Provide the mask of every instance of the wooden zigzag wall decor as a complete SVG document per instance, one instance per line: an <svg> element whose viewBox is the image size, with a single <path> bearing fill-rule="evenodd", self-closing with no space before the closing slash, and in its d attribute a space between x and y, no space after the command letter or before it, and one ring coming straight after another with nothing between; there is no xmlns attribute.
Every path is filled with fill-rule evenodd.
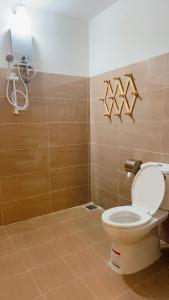
<svg viewBox="0 0 169 300"><path fill-rule="evenodd" d="M132 117L136 102L136 101L139 96L135 83L134 79L132 74L126 74L123 76L127 79L124 87L123 84L121 77L115 77L112 79L116 82L115 83L113 87L110 80L105 80L104 82L106 85L105 93L104 97L99 99L104 103L106 111L105 116L109 117L111 120L112 114L121 118L121 113L122 115L123 108L125 108L125 114L130 116ZM123 100L119 101L120 97Z"/></svg>

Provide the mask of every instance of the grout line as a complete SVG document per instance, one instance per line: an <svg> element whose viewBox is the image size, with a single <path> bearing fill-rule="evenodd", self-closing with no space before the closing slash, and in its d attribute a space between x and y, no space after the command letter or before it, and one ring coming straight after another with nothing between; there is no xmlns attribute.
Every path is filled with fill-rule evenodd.
<svg viewBox="0 0 169 300"><path fill-rule="evenodd" d="M52 199L51 195L52 191L52 175L50 170L51 168L51 156L50 141L50 137L49 120L49 111L48 107L47 94L47 79L45 75L45 95L46 109L47 125L48 135L47 139L48 137L48 158L49 174L49 182L50 194L49 198L50 196L50 208L51 212L53 211L52 206Z"/></svg>
<svg viewBox="0 0 169 300"><path fill-rule="evenodd" d="M2 187L2 183L0 180L0 204L1 212L0 217L1 215L2 226L4 223L4 218L3 203L3 198Z"/></svg>
<svg viewBox="0 0 169 300"><path fill-rule="evenodd" d="M28 148L30 147L26 148L17 148L11 149L13 150L6 148L8 149L2 149L1 148L0 153L7 152L23 151L41 150L46 150L48 149L48 146L44 147L32 147ZM77 146L88 145L88 143L81 143L79 144L68 144L64 145L66 144L55 146L53 146L49 147L50 149L57 148L66 147Z"/></svg>
<svg viewBox="0 0 169 300"><path fill-rule="evenodd" d="M15 245L15 244L10 236L9 235L10 240L14 247L16 252L20 258L24 265L27 271L28 272L23 272L26 274L28 273L30 277L34 283L37 289L40 293L40 297L41 296L43 295L41 290L39 286L33 277L30 270L29 269L25 263L23 258L20 253L17 249ZM39 298L37 297L39 296L35 297L35 298Z"/></svg>
<svg viewBox="0 0 169 300"><path fill-rule="evenodd" d="M66 166L54 168L50 168L51 171L59 170L66 169L70 169L68 168L72 169L70 168L83 167L87 167L88 165L88 163L84 163L86 164L79 164Z"/></svg>
<svg viewBox="0 0 169 300"><path fill-rule="evenodd" d="M53 193L65 191L76 189L86 187L90 185L88 184L84 184L86 185L73 186L68 188L62 189L54 190L53 189L51 193ZM68 209L74 208L75 207L72 207ZM84 205L83 203L82 205Z"/></svg>
<svg viewBox="0 0 169 300"><path fill-rule="evenodd" d="M74 272L74 270L68 263L63 256L62 259L67 266L72 272L76 277L79 281L80 279L80 281L91 293L95 298L96 300L100 300L98 297L92 290L78 274L75 270Z"/></svg>
<svg viewBox="0 0 169 300"><path fill-rule="evenodd" d="M32 175L36 174L49 173L50 171L59 170L65 169L74 168L82 166L88 166L88 164L79 164L81 165L76 164L78 165L72 165L64 167L57 168L53 169L46 169L38 171L32 172L23 173L11 175L10 176L6 176L0 177L1 180L2 178L2 180L7 178L20 177L26 175Z"/></svg>
<svg viewBox="0 0 169 300"><path fill-rule="evenodd" d="M3 205L11 203L13 203L28 199L31 199L37 197L46 196L50 194L50 192L46 193L40 194L36 194L28 197L25 197L10 201L6 201L2 202ZM23 219L22 221L24 221Z"/></svg>

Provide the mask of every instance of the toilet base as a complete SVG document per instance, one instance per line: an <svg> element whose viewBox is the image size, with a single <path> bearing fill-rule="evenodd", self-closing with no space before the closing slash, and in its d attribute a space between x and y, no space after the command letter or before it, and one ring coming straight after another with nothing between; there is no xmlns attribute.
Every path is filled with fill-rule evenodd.
<svg viewBox="0 0 169 300"><path fill-rule="evenodd" d="M116 272L122 274L130 274L135 273L149 266L155 262L157 260L158 260L161 255L160 246L160 241L159 237L158 230L153 230L150 234L140 241L136 243L124 244L119 244L115 242L112 243L111 254L111 258L109 262L110 267Z"/></svg>

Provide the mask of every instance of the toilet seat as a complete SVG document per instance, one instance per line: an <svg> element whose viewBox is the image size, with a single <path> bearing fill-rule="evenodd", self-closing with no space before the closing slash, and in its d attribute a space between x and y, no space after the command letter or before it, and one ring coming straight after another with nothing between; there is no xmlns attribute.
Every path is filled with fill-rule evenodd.
<svg viewBox="0 0 169 300"><path fill-rule="evenodd" d="M153 215L159 208L163 200L164 195L165 191L165 180L163 175L161 171L157 167L151 166L146 166L140 170L135 177L133 181L131 193L132 201L132 206L124 206L112 208L105 211L102 216L102 220L104 224L115 228L132 229L142 226L146 224L151 220Z"/></svg>
<svg viewBox="0 0 169 300"><path fill-rule="evenodd" d="M124 229L131 229L136 228L140 226L142 226L148 223L152 218L152 216L147 214L143 210L139 210L138 208L131 206L123 206L119 207L115 207L107 210L102 214L102 220L104 224L112 227Z"/></svg>
<svg viewBox="0 0 169 300"><path fill-rule="evenodd" d="M146 166L140 170L136 175L133 181L132 185L131 194L132 202L132 206L141 209L147 213L151 215L153 215L159 208L160 207L164 197L165 189L165 180L163 175L160 169L154 166Z"/></svg>

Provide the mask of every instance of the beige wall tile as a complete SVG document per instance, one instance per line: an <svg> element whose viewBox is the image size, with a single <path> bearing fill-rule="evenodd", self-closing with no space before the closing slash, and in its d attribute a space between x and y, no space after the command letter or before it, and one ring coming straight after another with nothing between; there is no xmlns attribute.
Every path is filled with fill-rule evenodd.
<svg viewBox="0 0 169 300"><path fill-rule="evenodd" d="M52 206L52 210L55 211L66 209L75 206L81 205L90 201L89 193L88 191L89 187L87 186L83 186L85 187L73 188L62 191L52 192L51 196Z"/></svg>
<svg viewBox="0 0 169 300"><path fill-rule="evenodd" d="M163 96L163 109L162 114L163 112L162 116L162 120L165 121L169 121L169 100L168 102L169 96L169 89L167 89L169 88L165 89L162 91L161 92Z"/></svg>
<svg viewBox="0 0 169 300"><path fill-rule="evenodd" d="M87 122L87 108L88 102L84 100L70 100L70 101L62 99L61 100L53 99L48 99L47 103L48 105L48 118L49 122Z"/></svg>
<svg viewBox="0 0 169 300"><path fill-rule="evenodd" d="M41 72L37 72L36 77L33 78L30 83L29 88L29 93L30 97L45 97L46 95L46 76L47 76L46 74Z"/></svg>
<svg viewBox="0 0 169 300"><path fill-rule="evenodd" d="M163 144L162 149L163 151L161 152L165 153L169 153L169 122L163 122L163 135L162 144Z"/></svg>
<svg viewBox="0 0 169 300"><path fill-rule="evenodd" d="M91 165L91 185L100 189L104 191L107 191L113 194L113 195L117 195L118 193L118 173L95 165Z"/></svg>
<svg viewBox="0 0 169 300"><path fill-rule="evenodd" d="M119 171L126 174L125 168L125 164L126 160L130 159L134 159L142 161L143 163L152 161L159 162L161 161L161 153L148 152L143 150L139 150L130 148L131 149L123 148L119 148Z"/></svg>
<svg viewBox="0 0 169 300"><path fill-rule="evenodd" d="M75 165L83 165L88 164L88 159L89 124L86 123L89 121L89 82L88 78L64 75L47 74L39 72L29 85L30 106L27 111L22 112L17 116L13 114L13 109L6 100L5 92L6 86L6 69L0 69L0 133L1 137L0 150L0 177L2 177L3 211L2 213L0 204L0 226L2 222L2 214L4 214L4 222L8 223L43 214L50 211L50 177L48 173L51 166L53 169ZM75 172L66 175L62 172L63 177L58 186L63 186L67 188L66 183L71 186L77 183L88 185L88 170L80 169L76 169L77 173ZM80 203L84 203L87 194L87 201L89 196L87 187L87 192L63 193L64 197L63 205L59 204L57 210L65 205L69 207ZM52 147L61 145L66 147L55 148L49 149L49 140ZM48 122L66 122L61 124L51 124L48 129ZM58 198L54 192L53 199ZM37 197L43 197L42 201ZM71 180L70 176L74 176ZM16 201L14 206L13 201ZM73 201L73 194L75 199Z"/></svg>
<svg viewBox="0 0 169 300"><path fill-rule="evenodd" d="M1 96L6 96L6 83L7 85L6 78L6 72L7 72L5 68L0 68L0 96L3 97Z"/></svg>
<svg viewBox="0 0 169 300"><path fill-rule="evenodd" d="M127 175L122 173L119 173L119 196L123 197L122 198L127 200L127 201L131 202L131 193L132 181L133 183L134 176L133 176L129 178L127 178Z"/></svg>
<svg viewBox="0 0 169 300"><path fill-rule="evenodd" d="M153 122L158 121L156 122L162 121L162 115L163 103L165 100L165 93L161 90L151 90L153 91L141 92L140 93L140 98L137 98L135 107L133 113L133 117L136 122L145 122L143 121ZM131 117L125 115L125 109L123 109L122 114L122 120L125 121L131 121ZM130 105L132 104L131 97L132 96L128 95L128 100Z"/></svg>
<svg viewBox="0 0 169 300"><path fill-rule="evenodd" d="M119 195L118 198L118 206L126 206L131 205L131 201L126 199Z"/></svg>
<svg viewBox="0 0 169 300"><path fill-rule="evenodd" d="M107 146L101 145L91 144L91 148L90 150L91 156L90 154L91 163L113 171L118 171L118 149L117 147Z"/></svg>
<svg viewBox="0 0 169 300"><path fill-rule="evenodd" d="M118 206L118 195L114 195L111 193L107 191L101 190L100 188L92 186L91 189L91 201L104 208L104 209L108 209L114 207L114 206Z"/></svg>
<svg viewBox="0 0 169 300"><path fill-rule="evenodd" d="M33 150L26 150L2 151L0 154L0 177L15 175L23 173L42 171L47 170L49 167L48 154L48 150L46 149L35 149Z"/></svg>
<svg viewBox="0 0 169 300"><path fill-rule="evenodd" d="M135 79L135 83L137 87L138 91L138 92L151 90L164 88L164 87L168 86L168 84L166 78L166 67L165 69L166 60L165 55L161 55L148 60L143 61L139 63L136 63L125 68L126 73L133 73L133 75ZM116 76L116 71L114 73Z"/></svg>
<svg viewBox="0 0 169 300"><path fill-rule="evenodd" d="M50 199L50 194L46 194L46 195L37 196L29 198L24 199L17 201L6 203L3 204L3 222L4 224L8 224L16 222L30 218L41 215L46 214L51 212Z"/></svg>
<svg viewBox="0 0 169 300"><path fill-rule="evenodd" d="M36 125L32 124L10 124L12 125L6 124L8 125L0 125L0 136L4 138L0 141L0 150L25 149L32 148L37 148L39 147L44 148L48 146L48 130L47 125L37 124Z"/></svg>
<svg viewBox="0 0 169 300"><path fill-rule="evenodd" d="M88 154L89 146L85 144L81 144L83 145L62 146L53 148L50 148L50 165L51 169L66 167L75 165L86 164L88 163Z"/></svg>
<svg viewBox="0 0 169 300"><path fill-rule="evenodd" d="M30 98L30 104L29 108L25 111L21 111L19 115L16 115L12 112L14 112L14 108L8 103L6 98L4 97L0 99L0 123L46 123L47 121L47 108L46 101L44 97L38 98Z"/></svg>
<svg viewBox="0 0 169 300"><path fill-rule="evenodd" d="M142 122L138 123L124 123L119 125L119 146L129 148L140 149L140 150L156 152L161 152L162 150L162 124L158 122Z"/></svg>
<svg viewBox="0 0 169 300"><path fill-rule="evenodd" d="M8 177L6 177L2 179L1 188L2 192L3 202L12 202L12 201L20 199L37 195L45 194L50 192L50 181L49 172L43 172L41 173L23 174L18 176Z"/></svg>
<svg viewBox="0 0 169 300"><path fill-rule="evenodd" d="M66 168L59 169L53 170L51 172L51 187L52 191L55 191L60 189L64 189L86 185L88 184L88 165L83 165L85 166L78 166Z"/></svg>
<svg viewBox="0 0 169 300"><path fill-rule="evenodd" d="M50 124L49 126L50 142L50 146L53 147L57 146L83 144L87 144L88 142L88 125L84 123L74 123L76 124L70 123L59 123L57 124Z"/></svg>
<svg viewBox="0 0 169 300"><path fill-rule="evenodd" d="M53 98L74 99L78 100L83 99L88 99L88 78L75 76L63 75L47 74L47 88L46 95L47 93L47 98Z"/></svg>
<svg viewBox="0 0 169 300"><path fill-rule="evenodd" d="M91 143L105 145L117 146L118 144L118 131L119 129L118 124L112 123L111 124L109 120L105 121L107 122L91 123L91 135L90 133L91 139Z"/></svg>

